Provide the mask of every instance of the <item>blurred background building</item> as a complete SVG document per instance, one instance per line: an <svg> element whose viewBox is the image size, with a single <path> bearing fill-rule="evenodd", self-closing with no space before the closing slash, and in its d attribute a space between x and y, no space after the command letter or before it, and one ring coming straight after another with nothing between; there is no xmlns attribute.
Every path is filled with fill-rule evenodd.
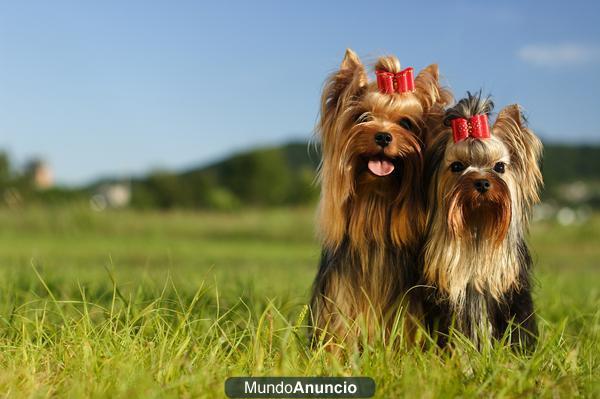
<svg viewBox="0 0 600 399"><path fill-rule="evenodd" d="M34 188L39 190L43 190L51 188L54 184L54 179L52 171L50 166L47 162L42 159L33 159L26 164L25 169L25 174L30 181L31 181Z"/></svg>

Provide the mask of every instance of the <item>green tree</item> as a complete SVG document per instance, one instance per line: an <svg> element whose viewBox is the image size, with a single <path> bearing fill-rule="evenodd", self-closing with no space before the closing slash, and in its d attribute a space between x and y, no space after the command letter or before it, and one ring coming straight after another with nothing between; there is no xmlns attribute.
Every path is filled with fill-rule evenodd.
<svg viewBox="0 0 600 399"><path fill-rule="evenodd" d="M260 205L277 205L284 204L288 198L291 185L293 181L293 176L286 159L280 149L267 149L238 155L223 163L219 172L219 179L225 187L240 199L243 204Z"/></svg>

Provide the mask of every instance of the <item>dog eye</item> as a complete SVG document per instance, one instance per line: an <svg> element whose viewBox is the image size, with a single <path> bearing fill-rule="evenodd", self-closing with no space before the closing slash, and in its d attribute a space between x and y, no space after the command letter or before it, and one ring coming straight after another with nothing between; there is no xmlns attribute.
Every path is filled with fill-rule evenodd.
<svg viewBox="0 0 600 399"><path fill-rule="evenodd" d="M372 119L369 113L362 113L358 115L357 116L355 119L356 123L363 123L368 122Z"/></svg>
<svg viewBox="0 0 600 399"><path fill-rule="evenodd" d="M505 163L503 162L499 162L497 163L496 163L493 169L498 173L505 173Z"/></svg>
<svg viewBox="0 0 600 399"><path fill-rule="evenodd" d="M456 161L457 162L453 162L450 166L450 170L455 173L461 172L462 171L466 168L464 164L460 162Z"/></svg>
<svg viewBox="0 0 600 399"><path fill-rule="evenodd" d="M410 131L413 131L414 127L413 122L408 118L402 118L402 119L398 121L398 125L399 125L403 128Z"/></svg>

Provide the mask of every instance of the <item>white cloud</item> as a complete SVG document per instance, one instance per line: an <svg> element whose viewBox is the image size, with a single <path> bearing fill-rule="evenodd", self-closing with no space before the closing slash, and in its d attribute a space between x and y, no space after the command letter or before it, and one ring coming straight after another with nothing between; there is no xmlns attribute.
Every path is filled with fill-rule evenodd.
<svg viewBox="0 0 600 399"><path fill-rule="evenodd" d="M518 50L517 54L519 58L526 62L536 66L549 67L573 65L580 65L597 61L600 57L600 52L598 48L580 44L566 43L560 44L532 45L527 45Z"/></svg>

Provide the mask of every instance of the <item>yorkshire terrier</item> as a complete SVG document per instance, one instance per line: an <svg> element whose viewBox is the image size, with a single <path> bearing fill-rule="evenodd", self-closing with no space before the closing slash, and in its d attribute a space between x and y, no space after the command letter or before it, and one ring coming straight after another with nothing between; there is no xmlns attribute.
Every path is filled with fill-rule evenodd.
<svg viewBox="0 0 600 399"><path fill-rule="evenodd" d="M488 117L493 108L492 100L468 93L467 97L461 100L446 112L443 126L433 138L425 157L425 176L428 208L423 261L423 274L426 285L433 287L424 305L428 325L441 333L438 338L444 344L451 326L480 346L489 338L502 339L508 330L511 343L530 349L535 343L537 330L531 291L530 271L532 262L526 239L532 207L539 201L539 191L543 183L539 165L542 152L542 143L527 126L526 121L517 105L511 105L500 111L492 128L488 127Z"/></svg>
<svg viewBox="0 0 600 399"><path fill-rule="evenodd" d="M322 253L319 269L313 287L311 303L314 337L331 337L335 342L356 343L363 332L369 340L381 331L386 331L402 306L412 315L420 314L417 303L401 304L411 286L418 282L416 263L419 228L424 222L423 196L421 192L422 166L422 135L428 113L442 109L450 99L450 93L440 87L437 64L428 66L413 80L413 68L401 69L398 59L392 56L380 57L375 66L377 81L369 82L365 68L355 52L347 50L340 68L328 78L323 91L317 133L320 140L322 156L319 172L321 191L318 219Z"/></svg>

